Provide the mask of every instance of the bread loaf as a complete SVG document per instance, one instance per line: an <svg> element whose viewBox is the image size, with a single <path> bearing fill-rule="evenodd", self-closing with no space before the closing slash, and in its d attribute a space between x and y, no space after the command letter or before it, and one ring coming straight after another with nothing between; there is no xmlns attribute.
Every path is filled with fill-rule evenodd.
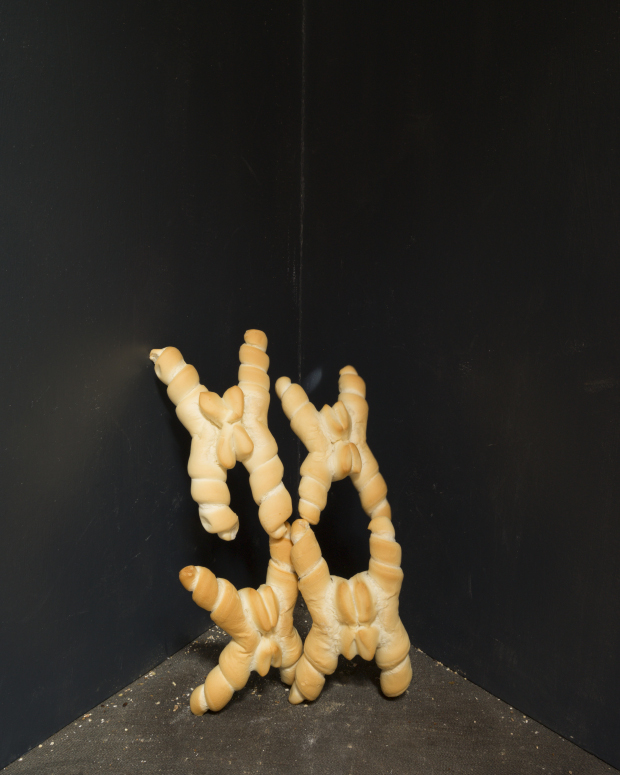
<svg viewBox="0 0 620 775"><path fill-rule="evenodd" d="M294 704L317 698L323 688L325 676L334 672L340 653L350 660L358 654L366 660L375 659L381 670L380 682L383 693L390 698L402 694L410 684L412 673L409 654L410 641L398 613L398 598L403 576L400 566L400 545L395 541L393 525L387 517L377 517L370 522L370 569L347 580L330 574L315 536L307 520L300 519L293 522L291 559L299 578L299 588L311 615L313 623L296 670L295 679L289 695L290 702Z"/></svg>
<svg viewBox="0 0 620 775"><path fill-rule="evenodd" d="M192 691L190 707L194 714L202 716L207 710L216 711L223 709L235 692L245 687L252 669L264 676L272 665L280 668L281 679L289 685L293 682L296 668L302 649L301 639L293 625L293 610L297 597L297 579L290 561L291 546L290 527L286 522L282 527L285 533L279 538L270 537L270 559L267 574L267 583L256 590L249 588L238 591L231 583L224 579L217 579L209 569L198 566L188 566L180 572L179 577L184 587L193 593L193 599L201 607L211 612L211 619L233 638L220 654L218 665L209 673L205 682Z"/></svg>
<svg viewBox="0 0 620 775"><path fill-rule="evenodd" d="M291 559L299 578L299 587L313 620L312 628L306 640L289 698L292 703L316 699L324 685L325 677L335 670L339 653L350 659L358 654L367 660L375 659L381 670L381 688L386 695L392 697L403 693L411 682L410 641L398 613L398 597L402 583L401 549L395 538L387 496L387 487L366 439L368 412L365 383L353 367L347 366L340 371L339 399L333 407L325 406L319 413L301 387L282 377L276 383L276 391L293 430L307 448L308 454L301 468L299 512L302 518L293 522ZM331 575L309 523L316 524L325 505L330 484L349 475L359 494L363 509L370 518L370 568L348 580Z"/></svg>
<svg viewBox="0 0 620 775"><path fill-rule="evenodd" d="M284 524L292 513L292 501L282 482L283 466L277 454L277 445L267 425L267 415L270 401L268 369L267 338L262 331L248 330L240 350L239 385L229 388L221 397L200 384L197 369L185 363L180 351L172 347L151 351L150 358L154 362L156 375L168 386L168 395L176 406L177 415L192 436L192 443L188 471L192 481L191 496L199 505L199 514L203 525L208 532L216 533L226 541L235 538L239 525L237 516L230 508L230 494L226 483L227 471L240 459L249 472L252 494L259 507L259 517L264 528L270 535L281 537L285 532Z"/></svg>

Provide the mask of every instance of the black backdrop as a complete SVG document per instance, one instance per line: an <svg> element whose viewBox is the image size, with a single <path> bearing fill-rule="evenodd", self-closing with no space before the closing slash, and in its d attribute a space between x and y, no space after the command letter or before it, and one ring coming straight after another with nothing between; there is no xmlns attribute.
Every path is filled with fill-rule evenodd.
<svg viewBox="0 0 620 775"><path fill-rule="evenodd" d="M338 368L351 361L367 380L371 412L369 436L388 483L406 574L400 609L416 646L619 767L619 723L619 488L618 136L620 75L617 4L508 2L289 3L135 2L65 3L60 10L41 2L3 11L2 132L2 339L5 350L2 411L2 686L0 763L5 763L172 652L208 625L175 579L180 566L200 561L240 585L262 581L266 552L242 471L231 474L233 505L249 516L232 546L201 532L184 469L189 445L146 358L149 347L176 344L197 367L207 385L220 392L236 378L236 349L246 327L261 327L269 334L273 377L301 372L316 403L334 402ZM350 485L334 485L319 534L334 573L350 575L368 562L366 523ZM276 402L270 414L293 489L297 450Z"/></svg>
<svg viewBox="0 0 620 775"><path fill-rule="evenodd" d="M616 655L620 646L620 309L619 42L618 3L472 2L366 3L349 5L309 2L306 23L306 151L302 341L304 372L321 368L325 378L313 396L319 403L334 397L338 369L350 360L367 379L371 413L368 433L390 489L397 535L404 547L405 582L400 608L415 645L556 730L620 767L620 669ZM348 574L358 568L366 548L365 524L351 488L339 486L321 528L333 566ZM349 513L358 515L353 548Z"/></svg>
<svg viewBox="0 0 620 775"><path fill-rule="evenodd" d="M270 353L276 370L295 373L297 366L299 203L299 111L290 109L299 102L300 16L289 4L166 2L65 2L60 5L38 1L6 6L1 11L3 61L0 170L2 278L0 306L4 360L0 427L2 434L0 547L1 637L0 767L183 646L211 622L179 584L177 572L190 562L208 565L243 586L264 577L268 546L257 519L246 519L235 543L226 544L202 531L185 470L190 442L148 360L149 349L174 344L198 368L204 383L219 393L236 381L238 348L248 327L264 328L271 336ZM233 507L255 516L247 479L233 471ZM271 413L285 455L296 457L296 447L281 411Z"/></svg>

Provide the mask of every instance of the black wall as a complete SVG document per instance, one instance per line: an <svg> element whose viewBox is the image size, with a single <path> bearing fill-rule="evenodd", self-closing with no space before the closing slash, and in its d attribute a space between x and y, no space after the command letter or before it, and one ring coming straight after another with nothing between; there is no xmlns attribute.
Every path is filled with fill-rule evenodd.
<svg viewBox="0 0 620 775"><path fill-rule="evenodd" d="M238 348L248 327L262 327L271 338L270 353L276 373L297 369L300 16L289 3L140 2L37 2L5 6L1 12L2 42L0 141L1 338L3 345L0 547L1 638L0 767L184 645L211 622L179 584L177 572L188 563L202 563L242 585L264 578L267 549L245 477L233 471L233 505L247 516L232 546L202 531L185 470L190 442L147 358L150 348L177 345L211 388L220 391L236 382ZM281 411L272 412L278 437L297 455Z"/></svg>
<svg viewBox="0 0 620 775"><path fill-rule="evenodd" d="M620 670L616 656L620 647L620 327L618 242L620 223L618 5L598 3L479 2L462 3L306 3L305 196L302 339L304 373L322 369L323 379L312 395L318 404L336 398L338 369L351 361L366 379L371 410L369 438L388 482L398 537L404 548L405 581L400 610L416 646L612 763L620 767ZM333 571L346 576L367 562L366 520L350 487L335 484L320 532Z"/></svg>

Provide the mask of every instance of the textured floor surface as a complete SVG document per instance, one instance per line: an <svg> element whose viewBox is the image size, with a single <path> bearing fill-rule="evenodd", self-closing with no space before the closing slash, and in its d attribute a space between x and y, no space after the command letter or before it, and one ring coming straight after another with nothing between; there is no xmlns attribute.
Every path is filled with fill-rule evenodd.
<svg viewBox="0 0 620 775"><path fill-rule="evenodd" d="M413 682L405 695L390 701L380 694L377 667L358 658L351 663L343 660L316 703L291 706L276 669L263 678L253 673L248 684L220 713L194 717L187 706L191 689L203 680L229 638L215 627L173 657L3 770L6 775L87 775L98 772L200 775L219 773L275 775L354 775L417 775L472 774L619 775L618 771L528 718L416 650L412 650ZM308 628L308 615L303 607L297 611L298 627L303 636Z"/></svg>

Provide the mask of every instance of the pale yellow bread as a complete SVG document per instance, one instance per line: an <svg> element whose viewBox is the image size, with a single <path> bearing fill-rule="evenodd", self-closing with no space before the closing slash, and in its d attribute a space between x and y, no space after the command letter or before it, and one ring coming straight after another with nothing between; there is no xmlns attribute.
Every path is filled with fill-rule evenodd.
<svg viewBox="0 0 620 775"><path fill-rule="evenodd" d="M394 538L394 529L389 517L383 516L371 520L370 555L369 570L358 574L348 580L330 574L313 531L306 520L300 519L293 523L291 534L293 545L291 559L299 578L299 588L311 615L313 623L296 670L295 679L289 695L290 702L295 704L317 698L323 688L325 677L335 671L339 654L351 659L358 654L367 661L374 658L381 669L380 685L386 696L393 697L402 694L408 687L412 677L409 639L398 613L398 595L402 582L400 563L401 551Z"/></svg>
<svg viewBox="0 0 620 775"><path fill-rule="evenodd" d="M360 377L352 366L347 366L340 370L339 389L339 401L344 405L351 420L350 439L357 449L361 460L361 465L358 470L352 471L350 475L354 485L359 493L362 506L367 515L372 518L376 516L391 516L390 508L387 502L387 487L383 477L380 473L378 464L367 443L368 404L366 400L366 388L364 380Z"/></svg>
<svg viewBox="0 0 620 775"><path fill-rule="evenodd" d="M245 408L243 418L243 425L252 443L252 452L242 461L250 475L250 484L254 500L259 506L259 518L263 527L268 534L277 538L283 536L285 532L284 524L292 513L292 503L290 495L282 482L283 466L277 454L278 449L277 444L268 427L267 418L270 401L268 369L269 359L266 353L267 345L267 336L261 331L252 329L245 332L243 344L240 349L239 387L243 393Z"/></svg>
<svg viewBox="0 0 620 775"><path fill-rule="evenodd" d="M233 638L220 654L219 663L208 675L206 681L193 691L190 701L191 711L199 716L208 710L218 711L226 705L234 693L245 686L252 670L264 676L272 665L280 669L281 679L289 685L293 682L296 666L302 651L301 639L293 625L293 610L298 593L297 580L290 559L292 545L289 524L284 523L284 536L278 538L270 537L270 560L267 573L267 583L257 589L247 588L238 591L228 580L216 578L209 569L198 566L188 566L180 572L179 577L184 587L193 593L193 599L201 607L211 612L211 619Z"/></svg>
<svg viewBox="0 0 620 775"><path fill-rule="evenodd" d="M318 523L322 511L325 507L328 493L332 482L340 480L354 472L361 472L361 459L356 447L350 440L350 419L343 402L338 402L332 407L324 406L320 412L316 408L309 400L307 394L300 385L292 383L288 377L282 377L276 381L276 392L281 400L283 409L291 424L292 429L304 444L309 453L300 468L301 478L299 489L299 514L313 524Z"/></svg>
<svg viewBox="0 0 620 775"><path fill-rule="evenodd" d="M267 415L270 401L268 369L267 338L262 331L248 330L240 350L239 385L231 386L221 397L200 384L198 373L193 366L186 364L179 350L172 347L151 351L150 358L154 362L156 375L168 386L168 395L177 407L177 415L193 438L188 466L192 497L199 505L199 515L206 530L228 541L236 536L239 524L237 516L230 508L230 494L226 483L227 471L240 459L250 474L250 485L254 499L259 506L259 520L270 536L281 537L285 532L284 524L292 513L292 500L282 482L283 466L277 454L277 445L267 425Z"/></svg>
<svg viewBox="0 0 620 775"><path fill-rule="evenodd" d="M168 386L168 395L176 406L177 415L192 437L192 441L188 467L188 472L192 481L191 496L199 504L199 515L204 528L209 532L216 533L225 540L232 540L236 535L239 525L237 516L230 508L230 496L226 482L226 460L222 461L218 455L221 432L221 426L207 418L203 412L203 404L218 400L226 417L233 412L222 398L211 393L200 382L196 368L185 363L180 351L172 346L158 350L151 350L150 357L155 365L155 371L158 378Z"/></svg>

